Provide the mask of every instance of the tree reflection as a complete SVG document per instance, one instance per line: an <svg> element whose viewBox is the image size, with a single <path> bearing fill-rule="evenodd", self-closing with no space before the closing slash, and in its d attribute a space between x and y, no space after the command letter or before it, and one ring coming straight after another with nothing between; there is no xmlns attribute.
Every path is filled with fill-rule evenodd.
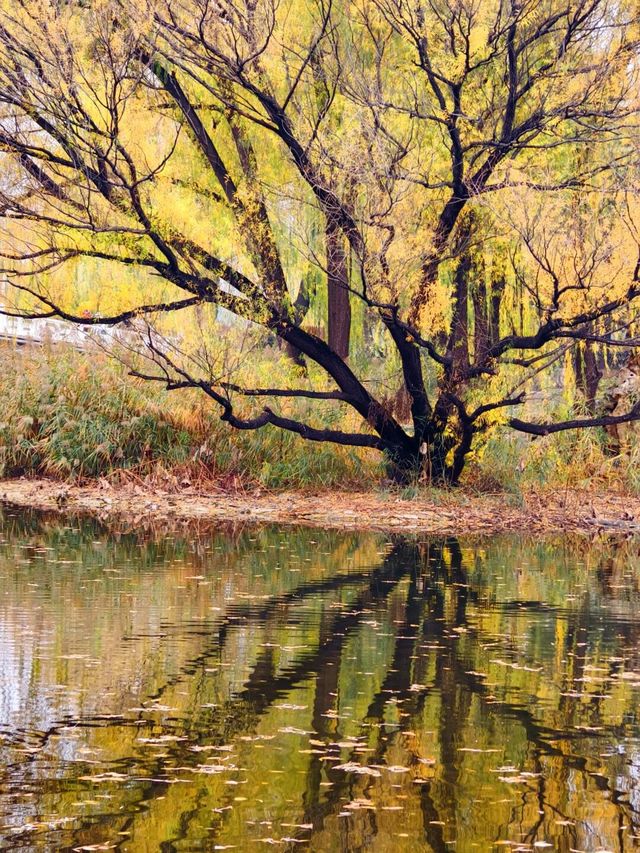
<svg viewBox="0 0 640 853"><path fill-rule="evenodd" d="M636 544L604 542L537 548L515 540L465 542L272 530L141 539L75 520L64 529L48 519L7 519L0 548L0 638L32 665L15 671L27 684L15 714L2 721L0 804L6 833L26 849L110 844L121 850L178 850L250 845L262 837L292 851L304 843L314 850L443 850L507 842L515 849L531 849L538 841L560 849L631 849L638 839L639 728L636 715L640 661ZM75 704L54 691L64 685L79 694Z"/></svg>

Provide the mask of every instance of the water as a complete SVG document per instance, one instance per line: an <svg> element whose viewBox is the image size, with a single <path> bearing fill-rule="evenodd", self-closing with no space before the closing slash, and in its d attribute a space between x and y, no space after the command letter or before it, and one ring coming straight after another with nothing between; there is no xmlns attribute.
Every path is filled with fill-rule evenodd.
<svg viewBox="0 0 640 853"><path fill-rule="evenodd" d="M633 850L640 843L640 546L634 542L551 541L543 545L511 538L476 541L411 539L279 529L134 535L107 531L95 522L57 519L7 510L0 522L0 849L162 851L305 849L316 851Z"/></svg>

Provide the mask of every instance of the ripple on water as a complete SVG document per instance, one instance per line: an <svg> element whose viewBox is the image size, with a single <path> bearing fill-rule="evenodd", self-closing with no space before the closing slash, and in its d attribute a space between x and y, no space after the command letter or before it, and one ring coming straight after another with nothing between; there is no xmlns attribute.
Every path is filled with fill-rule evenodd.
<svg viewBox="0 0 640 853"><path fill-rule="evenodd" d="M640 840L640 565L638 542L534 542L513 538L456 541L267 528L251 532L136 535L73 519L64 525L49 517L6 510L0 532L0 850L243 850L271 846L319 851L440 851L450 849L577 850L632 849Z"/></svg>

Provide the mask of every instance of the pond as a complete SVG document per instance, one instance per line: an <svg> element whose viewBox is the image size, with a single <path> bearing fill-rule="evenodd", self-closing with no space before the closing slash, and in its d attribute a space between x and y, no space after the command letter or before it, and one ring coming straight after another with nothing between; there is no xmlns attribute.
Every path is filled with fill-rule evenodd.
<svg viewBox="0 0 640 853"><path fill-rule="evenodd" d="M6 508L0 520L0 849L159 851L306 849L317 851L630 850L640 846L640 545L634 541L551 540L543 544L516 538L445 540L279 528L126 533L86 519L47 517Z"/></svg>

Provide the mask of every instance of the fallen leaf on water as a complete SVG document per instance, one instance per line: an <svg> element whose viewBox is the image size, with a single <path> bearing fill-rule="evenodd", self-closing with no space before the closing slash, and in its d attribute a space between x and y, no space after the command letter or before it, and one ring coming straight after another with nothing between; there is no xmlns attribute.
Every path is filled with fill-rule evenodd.
<svg viewBox="0 0 640 853"><path fill-rule="evenodd" d="M129 780L129 775L113 772L105 772L105 773L94 775L86 775L78 777L80 781L103 782L117 782Z"/></svg>
<svg viewBox="0 0 640 853"><path fill-rule="evenodd" d="M215 774L227 771L235 770L236 768L231 765L210 764L208 765L200 765L192 771L196 773L207 774Z"/></svg>
<svg viewBox="0 0 640 853"><path fill-rule="evenodd" d="M98 851L115 849L117 845L114 843L104 843L100 844L99 843L95 844L85 845L73 848L74 851Z"/></svg>
<svg viewBox="0 0 640 853"><path fill-rule="evenodd" d="M529 781L533 778L539 777L541 774L526 772L520 773L522 774L511 776L499 776L498 779L503 782L509 784L519 784L524 783Z"/></svg>
<svg viewBox="0 0 640 853"><path fill-rule="evenodd" d="M358 764L354 762L347 762L347 763L336 765L333 769L342 770L346 772L351 772L362 775L369 775L375 777L380 777L381 775L380 771L374 768Z"/></svg>
<svg viewBox="0 0 640 853"><path fill-rule="evenodd" d="M345 810L346 809L353 811L363 809L368 809L375 810L376 808L374 802L368 799L364 798L356 798L345 806Z"/></svg>
<svg viewBox="0 0 640 853"><path fill-rule="evenodd" d="M457 750L462 752L477 753L498 753L502 750L495 748L489 748L483 749L481 748L463 747Z"/></svg>
<svg viewBox="0 0 640 853"><path fill-rule="evenodd" d="M189 738L175 735L168 734L155 737L142 737L138 738L138 742L142 743L151 744L161 744L171 742L185 741Z"/></svg>

